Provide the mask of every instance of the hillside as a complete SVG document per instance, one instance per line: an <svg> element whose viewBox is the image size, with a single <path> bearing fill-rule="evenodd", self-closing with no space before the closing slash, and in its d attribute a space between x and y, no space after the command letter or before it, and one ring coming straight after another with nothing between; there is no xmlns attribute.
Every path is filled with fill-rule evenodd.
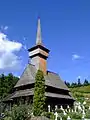
<svg viewBox="0 0 90 120"><path fill-rule="evenodd" d="M73 96L75 98L80 101L86 100L90 105L90 85L87 86L84 86L71 88L70 89Z"/></svg>
<svg viewBox="0 0 90 120"><path fill-rule="evenodd" d="M71 88L69 89L73 92L77 92L86 93L90 93L90 85L86 86L84 86Z"/></svg>

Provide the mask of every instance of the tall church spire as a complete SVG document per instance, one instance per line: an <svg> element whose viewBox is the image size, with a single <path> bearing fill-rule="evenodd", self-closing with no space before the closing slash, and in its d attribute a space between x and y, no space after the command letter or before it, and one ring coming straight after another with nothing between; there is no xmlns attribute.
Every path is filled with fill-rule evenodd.
<svg viewBox="0 0 90 120"><path fill-rule="evenodd" d="M37 31L36 41L36 45L41 45L42 43L41 32L40 19L41 18L38 18L38 22Z"/></svg>
<svg viewBox="0 0 90 120"><path fill-rule="evenodd" d="M29 49L28 48L29 53L30 61L31 59L31 64L35 65L36 69L38 70L38 69L42 70L45 75L47 72L47 59L49 54L49 50L44 46L42 44L41 32L40 21L40 17L38 20L37 32L36 41L36 45L33 47Z"/></svg>

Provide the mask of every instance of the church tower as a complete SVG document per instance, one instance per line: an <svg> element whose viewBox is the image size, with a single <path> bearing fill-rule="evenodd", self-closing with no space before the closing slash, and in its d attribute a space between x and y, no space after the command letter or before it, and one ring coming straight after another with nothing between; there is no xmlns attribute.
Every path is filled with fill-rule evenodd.
<svg viewBox="0 0 90 120"><path fill-rule="evenodd" d="M44 74L46 74L47 68L47 60L49 52L49 48L48 50L47 48L43 46L41 34L41 28L40 21L40 17L38 20L37 32L36 41L36 45L33 47L29 49L28 48L29 54L29 56L31 60L30 59L31 64L35 65L36 69L38 70L38 69L42 70Z"/></svg>
<svg viewBox="0 0 90 120"><path fill-rule="evenodd" d="M28 48L30 61L31 64L27 64L27 65L20 78L14 87L13 93L8 96L6 102L9 103L15 103L17 104L21 97L24 101L28 101L28 103L33 102L34 91L35 79L36 73L38 69L42 70L44 74L46 90L45 91L45 97L47 98L46 102L46 106L50 105L52 107L50 108L55 108L55 105L61 106L61 105L65 108L68 106L66 105L72 106L75 100L72 96L69 89L62 80L58 74L52 71L48 71L47 66L47 59L49 54L49 50L43 45L42 41L41 32L40 19L38 19L37 33L36 40L36 45L29 49Z"/></svg>

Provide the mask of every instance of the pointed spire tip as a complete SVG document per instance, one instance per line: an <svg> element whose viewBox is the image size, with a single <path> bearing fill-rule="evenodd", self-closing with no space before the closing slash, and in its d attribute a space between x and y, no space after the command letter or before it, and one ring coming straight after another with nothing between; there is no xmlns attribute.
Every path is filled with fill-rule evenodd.
<svg viewBox="0 0 90 120"><path fill-rule="evenodd" d="M38 16L38 19L40 19L40 16Z"/></svg>
<svg viewBox="0 0 90 120"><path fill-rule="evenodd" d="M36 45L41 45L42 44L41 31L40 21L40 17L39 16L38 21L37 32L36 41Z"/></svg>

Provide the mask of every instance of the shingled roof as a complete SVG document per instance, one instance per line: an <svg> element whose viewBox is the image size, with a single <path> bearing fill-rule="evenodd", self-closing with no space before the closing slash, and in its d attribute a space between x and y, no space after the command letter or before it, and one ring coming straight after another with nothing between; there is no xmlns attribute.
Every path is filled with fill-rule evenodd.
<svg viewBox="0 0 90 120"><path fill-rule="evenodd" d="M10 98L11 99L19 97L27 96L31 96L32 95L33 97L34 93L34 89L27 89L23 90L15 91L13 94ZM74 99L71 95L57 94L58 93L45 92L45 96L47 97L58 98L70 99Z"/></svg>
<svg viewBox="0 0 90 120"><path fill-rule="evenodd" d="M19 81L17 83L15 87L15 88L18 87L26 85L31 84L35 82L35 78L36 70L35 66L31 64L28 64L25 69L21 76Z"/></svg>
<svg viewBox="0 0 90 120"><path fill-rule="evenodd" d="M23 73L20 78L20 79L17 83L15 87L16 88L22 86L31 84L35 83L35 79L36 71L37 71L34 65L30 64L28 64L25 69ZM68 87L67 87L61 79L58 74L48 71L47 70L47 75L44 76L45 80L45 84L48 86L49 86L60 89L68 90L69 91Z"/></svg>

